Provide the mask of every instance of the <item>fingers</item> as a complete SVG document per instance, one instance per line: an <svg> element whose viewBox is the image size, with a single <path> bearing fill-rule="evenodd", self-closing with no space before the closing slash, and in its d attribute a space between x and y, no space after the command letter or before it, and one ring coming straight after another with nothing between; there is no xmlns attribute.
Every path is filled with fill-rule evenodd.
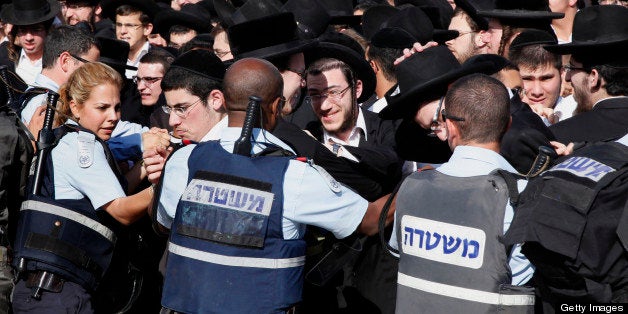
<svg viewBox="0 0 628 314"><path fill-rule="evenodd" d="M419 53L431 47L437 46L439 44L433 41L431 41L422 46L419 42L415 42L411 48L405 48L403 51L403 55L397 58L394 62L395 66L411 56L415 53L419 52Z"/></svg>

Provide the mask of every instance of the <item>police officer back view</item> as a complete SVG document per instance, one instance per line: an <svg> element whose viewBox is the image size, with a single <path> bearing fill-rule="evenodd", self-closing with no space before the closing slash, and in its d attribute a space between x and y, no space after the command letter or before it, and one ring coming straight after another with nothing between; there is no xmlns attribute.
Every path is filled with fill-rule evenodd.
<svg viewBox="0 0 628 314"><path fill-rule="evenodd" d="M403 183L397 195L395 230L390 244L399 247L400 256L397 292L397 313L479 313L496 312L497 308L518 312L530 311L534 301L532 289L515 286L528 282L533 271L516 246L509 251L498 240L510 223L513 213L509 201L509 185L506 178L492 173L498 169L516 173L514 169L499 153L500 141L510 122L508 93L505 87L498 81L485 75L476 74L461 78L451 86L445 98L446 109L441 112L446 128L448 142L454 153L449 161L433 171L425 171L411 174Z"/></svg>
<svg viewBox="0 0 628 314"><path fill-rule="evenodd" d="M261 127L252 130L252 147L250 153L258 153L267 148L279 147L285 150L290 148L267 131L273 129L281 109L282 78L277 69L268 62L260 59L243 59L230 66L224 77L224 92L230 126L223 131L219 142L213 141L187 146L176 151L173 155L187 154L187 164L166 164L165 173L171 171L188 178L185 187L166 187L170 183L165 180L163 191L180 191L180 200L176 209L162 207L164 196L160 197L158 210L160 215L174 216L171 232L162 304L165 308L185 313L284 313L291 310L301 299L305 245L303 238L306 223L330 230L339 238L347 237L356 230L372 234L376 232L377 206L366 201L350 190L339 184L316 165L297 161L289 157L260 156L256 157L242 156L231 153L245 123L245 113L249 96L254 95L261 97Z"/></svg>

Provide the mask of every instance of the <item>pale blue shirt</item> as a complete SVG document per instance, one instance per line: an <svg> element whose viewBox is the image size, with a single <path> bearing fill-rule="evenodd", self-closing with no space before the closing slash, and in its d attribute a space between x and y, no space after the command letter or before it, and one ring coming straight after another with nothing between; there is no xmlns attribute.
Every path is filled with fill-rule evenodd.
<svg viewBox="0 0 628 314"><path fill-rule="evenodd" d="M103 146L95 140L89 143L89 148L92 151L93 161L89 167L81 167L79 164L79 155L78 132L70 132L60 140L57 146L51 151L51 155L53 163L54 187L55 195L55 199L81 199L86 196L91 202L94 208L98 209L109 202L126 195L115 174L107 161ZM73 122L68 122L68 124L76 124Z"/></svg>
<svg viewBox="0 0 628 314"><path fill-rule="evenodd" d="M468 177L486 175L497 169L502 169L514 173L518 173L502 156L495 152L487 149L470 146L457 146L448 162L446 162L435 170L447 175L457 177ZM521 252L521 245L515 245L512 250L510 255L509 264L512 274L512 285L521 285L526 283L531 279L534 272L534 267ZM514 215L513 209L508 201L505 208L504 225L504 233L508 230ZM395 223L389 244L394 248L397 249L396 225ZM527 180L518 180L517 183L519 192L523 191L527 184Z"/></svg>
<svg viewBox="0 0 628 314"><path fill-rule="evenodd" d="M47 99L47 94L43 92L43 94L35 96L31 99L23 110L21 116L22 121L26 125L28 125L34 113L37 108L45 103ZM32 86L46 88L57 93L60 87L56 82L41 73L36 76Z"/></svg>
<svg viewBox="0 0 628 314"><path fill-rule="evenodd" d="M368 206L368 202L354 192L342 185L339 192L332 191L322 175L309 163L291 160L288 165L284 178L283 191L283 229L284 239L297 239L303 237L306 225L314 225L330 231L338 238L343 238L352 234L360 224ZM157 219L163 225L170 228L180 198L187 185L188 179L188 159L195 145L189 145L175 152L166 164L163 176L163 184L157 212ZM290 147L269 132L254 128L253 133L255 142L252 148L253 154L262 151L265 147L262 143L272 143L290 151ZM241 133L241 128L225 128L222 133L220 143L225 150L229 152L233 151L234 144Z"/></svg>

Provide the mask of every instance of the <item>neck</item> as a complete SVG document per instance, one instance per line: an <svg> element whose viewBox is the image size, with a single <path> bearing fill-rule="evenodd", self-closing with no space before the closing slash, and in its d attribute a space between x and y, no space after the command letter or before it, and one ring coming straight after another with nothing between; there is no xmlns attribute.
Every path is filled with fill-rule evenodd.
<svg viewBox="0 0 628 314"><path fill-rule="evenodd" d="M28 59L32 62L42 58L43 56L43 51L39 52L30 54L25 54Z"/></svg>
<svg viewBox="0 0 628 314"><path fill-rule="evenodd" d="M577 9L573 8L575 9L570 9L565 12L564 18L560 19L553 19L551 23L554 30L559 40L565 41L569 40L572 33L573 24L575 16Z"/></svg>
<svg viewBox="0 0 628 314"><path fill-rule="evenodd" d="M376 83L375 93L378 99L380 99L384 97L386 92L388 92L396 83L396 81L392 81L388 80L383 76L385 75L379 75L379 73L376 77L377 80Z"/></svg>
<svg viewBox="0 0 628 314"><path fill-rule="evenodd" d="M66 83L67 79L62 75L53 69L49 69L43 68L41 74L43 75L55 82L59 87L65 83Z"/></svg>
<svg viewBox="0 0 628 314"><path fill-rule="evenodd" d="M475 142L467 142L465 143L461 143L460 145L483 148L489 150L499 153L500 151L500 143L498 142L479 143Z"/></svg>
<svg viewBox="0 0 628 314"><path fill-rule="evenodd" d="M136 61L142 48L147 41L143 41L141 45L139 43L137 47L130 49L129 54L129 60L133 61L134 62Z"/></svg>

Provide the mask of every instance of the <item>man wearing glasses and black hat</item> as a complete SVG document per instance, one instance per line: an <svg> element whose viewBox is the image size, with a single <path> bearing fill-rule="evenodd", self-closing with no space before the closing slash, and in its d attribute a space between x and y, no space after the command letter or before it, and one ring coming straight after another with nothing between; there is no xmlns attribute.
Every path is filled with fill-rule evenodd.
<svg viewBox="0 0 628 314"><path fill-rule="evenodd" d="M623 136L628 128L628 60L626 56L628 52L628 23L625 22L628 17L628 9L620 6L596 6L584 9L578 12L574 21L573 36L572 42L568 44L545 46L548 50L557 54L572 54L569 64L564 66L566 73L566 80L572 83L574 90L574 97L577 103L576 115L568 120L560 122L550 127L558 141L566 143L571 142L595 142L615 139Z"/></svg>

